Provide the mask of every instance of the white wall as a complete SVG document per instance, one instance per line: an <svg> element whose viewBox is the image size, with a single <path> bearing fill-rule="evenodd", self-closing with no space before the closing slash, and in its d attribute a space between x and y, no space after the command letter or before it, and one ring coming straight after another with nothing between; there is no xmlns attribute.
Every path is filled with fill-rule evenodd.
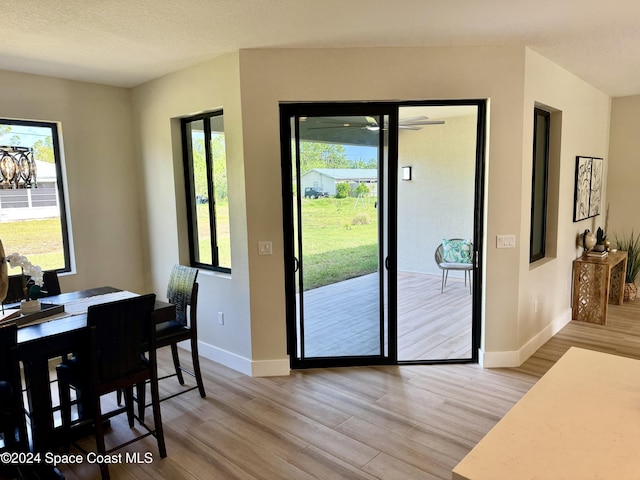
<svg viewBox="0 0 640 480"><path fill-rule="evenodd" d="M83 288L107 283L137 291L152 290L163 296L172 263L187 260L188 248L178 117L223 107L225 112L231 223L233 274L223 275L199 273L202 353L250 374L287 373L279 130L279 101L316 101L425 99L489 99L483 297L483 358L489 366L516 364L564 318L570 301L567 285L576 251L573 237L593 221L572 224L573 172L575 155L607 156L609 98L535 53L521 47L477 47L471 48L335 49L249 50L227 55L128 90L0 71L0 103L4 117L62 121L78 274L63 280L63 289ZM562 110L561 166L558 173L561 190L557 207L558 239L556 257L530 269L527 250L530 206L532 111L536 101ZM515 234L518 240L516 249L495 249L496 234ZM257 243L266 240L273 241L273 255L258 255ZM217 311L225 312L225 326L216 325ZM534 298L538 303L537 316L530 311ZM363 82L362 78L375 78L376 82Z"/></svg>
<svg viewBox="0 0 640 480"><path fill-rule="evenodd" d="M223 56L209 62L171 74L135 88L133 92L133 108L135 121L138 153L142 167L142 177L145 184L145 204L150 282L156 291L164 293L172 265L178 262L189 264L188 234L179 118L203 112L223 109L224 115L230 221L232 274L228 275L201 270L198 277L199 287L198 309L200 353L249 374L256 373L256 366L252 365L252 343L247 256L247 216L245 206L245 165L243 161L243 136L241 119L238 61L238 53ZM218 325L217 312L225 313L225 325Z"/></svg>
<svg viewBox="0 0 640 480"><path fill-rule="evenodd" d="M473 239L477 114L443 118L446 124L427 126L418 131L401 131L399 138L399 166L412 165L412 181L398 181L398 270L441 275L434 259L434 252L443 239L454 238ZM462 272L449 272L453 276L462 276Z"/></svg>
<svg viewBox="0 0 640 480"><path fill-rule="evenodd" d="M71 220L71 232L75 257L75 272L62 276L60 281L63 291L74 290L107 285L144 293L147 286L144 280L144 252L141 222L139 192L144 189L138 178L138 163L134 154L132 128L130 90L126 89L4 71L0 71L0 116L5 118L59 122L61 126L61 145L66 172L67 206ZM0 223L0 239L6 226Z"/></svg>
<svg viewBox="0 0 640 480"><path fill-rule="evenodd" d="M282 101L317 101L490 98L490 118L487 211L487 235L493 239L498 232L519 232L522 217L521 204L512 200L521 196L523 117L523 96L525 49L517 47L431 48L249 50L240 52L241 82L245 144L245 167L247 174L247 212L249 224L251 310L254 356L261 358L283 357L285 334L281 202L279 160L278 103ZM486 282L483 299L487 328L484 347L494 351L510 351L519 349L517 330L519 264L512 258L497 254L494 244L486 245ZM253 246L261 239L272 239L274 250L273 257L258 257ZM363 77L377 80L363 82Z"/></svg>
<svg viewBox="0 0 640 480"><path fill-rule="evenodd" d="M513 257L514 264L518 265L518 304L515 320L518 350L510 363L517 364L523 361L571 318L571 295L572 261L582 253L576 246L577 237L586 227L594 231L598 225L604 225L604 215L577 223L573 223L573 206L575 182L575 157L581 155L604 157L608 153L610 98L603 93L534 52L526 49L526 65L522 152L521 159L522 170L520 195L511 200L521 204L521 223L518 231L502 230L497 233L516 233L518 238L516 250L496 250L496 256ZM546 259L529 264L529 250L533 129L533 110L536 103L561 111L561 138L559 146L559 165L555 175L559 176L555 196L558 200L549 205L550 233L557 241L547 245L549 253ZM553 224L553 218L557 218L557 230ZM553 188L553 179L550 175L549 185ZM487 240L491 244L496 242L494 237Z"/></svg>
<svg viewBox="0 0 640 480"><path fill-rule="evenodd" d="M608 236L613 243L616 235L620 237L627 236L633 231L636 236L640 235L640 189L637 184L640 177L640 135L638 135L638 120L640 116L640 96L614 98L612 102L611 123L611 138L608 160L605 156L605 163L609 165L607 190L610 209Z"/></svg>
<svg viewBox="0 0 640 480"><path fill-rule="evenodd" d="M427 48L246 50L152 82L134 90L134 105L147 184L177 191L160 199L150 189L147 196L150 254L154 289L163 285L177 251L186 255L179 152L169 119L220 106L235 117L226 124L231 146L230 191L234 271L231 279L209 276L202 286L203 312L212 317L221 308L229 319L224 327L208 324L202 338L218 352L227 351L252 365L251 371L283 368L287 361L286 346L279 129L279 103L289 101L323 101L421 99L489 99L489 112L486 184L486 224L485 265L482 302L484 332L482 346L488 365L518 364L532 342L543 338L569 305L566 287L575 250L568 240L576 231L568 213L573 190L572 157L579 151L595 155L606 150L608 97L529 50L517 47L486 47L478 48ZM558 259L529 272L528 239L530 200L532 107L535 101L548 103L563 110L563 159L560 181L566 194L559 207L560 224ZM495 249L496 234L515 234L519 240L517 249ZM273 241L273 256L258 256L257 243L264 240ZM544 314L533 318L525 312L534 294ZM362 82L362 78L376 78L376 82Z"/></svg>

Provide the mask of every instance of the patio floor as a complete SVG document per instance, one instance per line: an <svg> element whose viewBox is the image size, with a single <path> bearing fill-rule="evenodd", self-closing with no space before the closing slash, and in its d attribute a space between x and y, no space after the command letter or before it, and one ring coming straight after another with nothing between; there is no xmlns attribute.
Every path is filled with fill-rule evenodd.
<svg viewBox="0 0 640 480"><path fill-rule="evenodd" d="M449 278L444 294L440 292L441 276L402 272L398 276L398 361L459 359L471 357L472 297L463 279ZM305 357L372 355L379 354L379 314L377 274L371 274L304 292L305 342Z"/></svg>

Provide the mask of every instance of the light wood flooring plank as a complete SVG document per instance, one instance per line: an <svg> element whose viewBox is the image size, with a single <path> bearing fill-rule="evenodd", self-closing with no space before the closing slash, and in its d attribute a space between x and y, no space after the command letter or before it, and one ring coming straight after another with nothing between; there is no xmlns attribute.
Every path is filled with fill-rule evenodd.
<svg viewBox="0 0 640 480"><path fill-rule="evenodd" d="M450 479L452 469L545 372L573 345L640 359L640 301L622 306L610 305L608 326L571 322L518 369L483 369L476 365L424 365L322 369L292 372L288 377L251 378L202 358L207 396L204 400L194 391L162 403L168 457L160 460L153 438L128 446L127 452L153 452L153 463L146 465L127 464L111 466L112 478L131 480L184 479L247 480L298 479L343 480ZM69 480L93 480L99 478L98 467L86 464L60 467ZM121 437L128 433L128 426L124 420L114 422L111 434ZM160 362L167 367L171 363L169 351L160 351ZM166 392L179 388L174 378L161 388ZM84 444L91 447L93 440L87 439Z"/></svg>

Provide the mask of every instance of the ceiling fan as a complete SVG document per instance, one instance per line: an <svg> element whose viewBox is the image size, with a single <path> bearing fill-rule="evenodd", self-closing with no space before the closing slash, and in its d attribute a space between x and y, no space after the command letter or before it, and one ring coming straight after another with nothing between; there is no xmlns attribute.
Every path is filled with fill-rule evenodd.
<svg viewBox="0 0 640 480"><path fill-rule="evenodd" d="M302 117L300 121L306 121L313 124L306 127L310 130L315 129L328 129L341 130L354 128L372 131L379 131L381 127L375 117L368 116L360 117ZM425 116L416 116L399 119L398 128L406 130L421 130L424 125L440 125L446 122L443 120L430 120ZM387 129L389 124L385 121L381 128Z"/></svg>

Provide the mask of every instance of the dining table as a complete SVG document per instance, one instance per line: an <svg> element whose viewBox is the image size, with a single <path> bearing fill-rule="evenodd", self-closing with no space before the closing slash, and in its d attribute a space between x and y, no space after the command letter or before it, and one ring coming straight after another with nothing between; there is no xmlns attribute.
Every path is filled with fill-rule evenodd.
<svg viewBox="0 0 640 480"><path fill-rule="evenodd" d="M22 363L31 435L31 449L35 452L45 452L53 450L64 444L54 421L55 408L52 396L50 372L50 360L73 353L86 338L87 318L87 310L88 306L129 298L138 294L111 287L105 286L43 298L42 301L50 305L64 306L64 312L55 314L49 317L40 318L31 323L19 324L16 351L17 360ZM175 305L156 300L153 319L156 324L175 319Z"/></svg>

